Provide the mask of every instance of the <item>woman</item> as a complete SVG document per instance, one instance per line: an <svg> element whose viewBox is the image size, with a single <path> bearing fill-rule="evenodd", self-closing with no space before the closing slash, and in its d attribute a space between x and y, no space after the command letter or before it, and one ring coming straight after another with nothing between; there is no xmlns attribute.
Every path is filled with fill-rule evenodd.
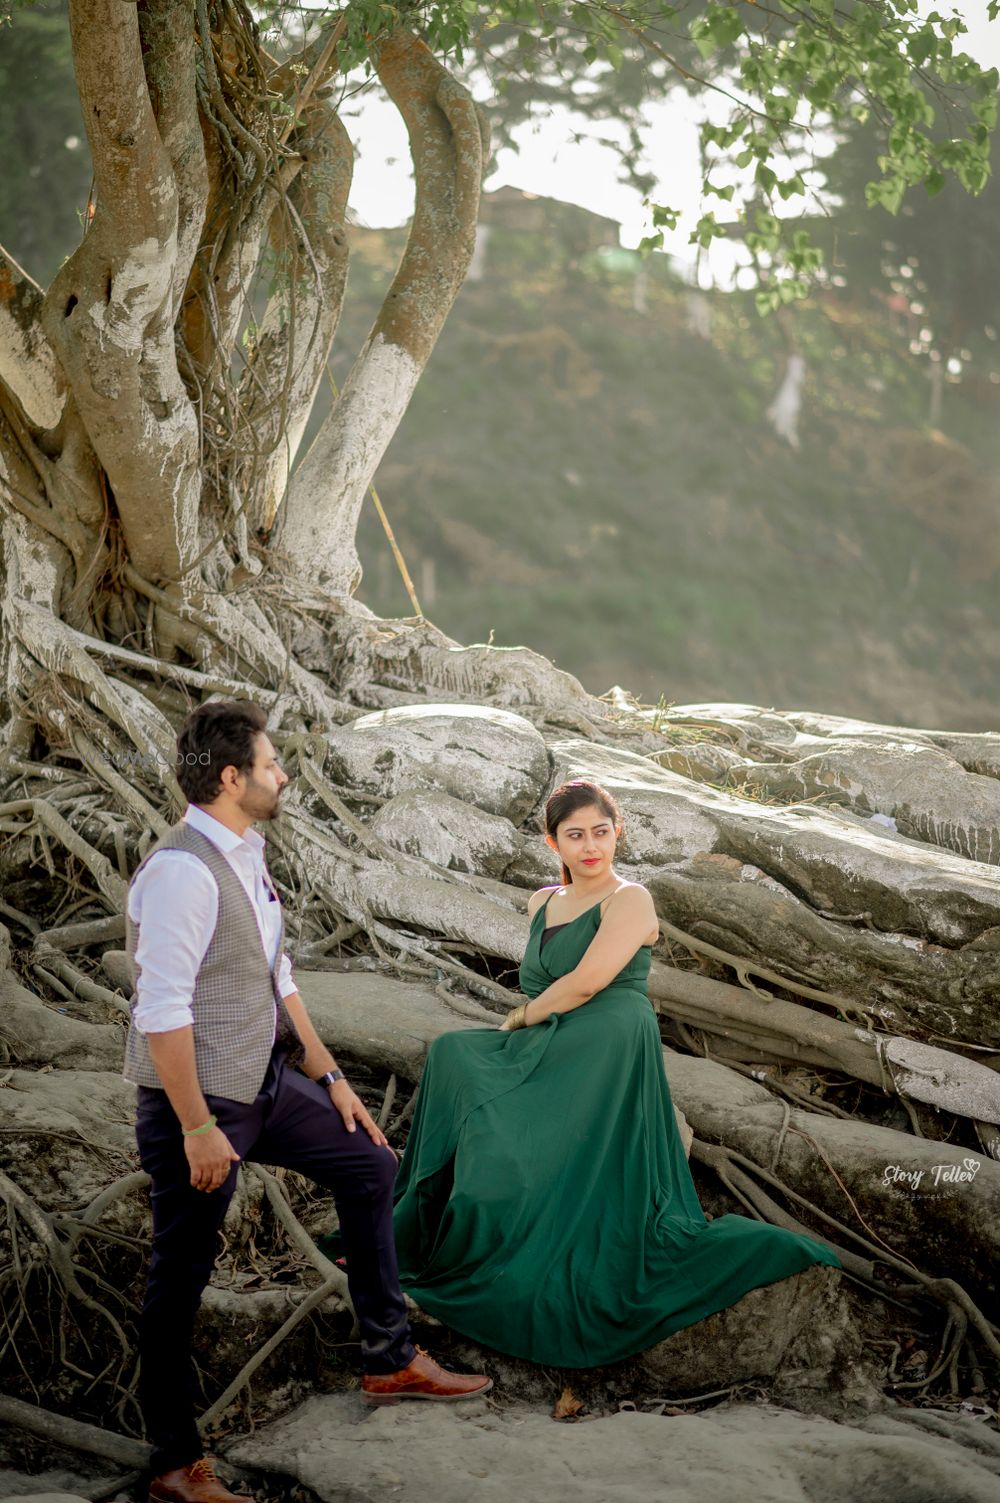
<svg viewBox="0 0 1000 1503"><path fill-rule="evenodd" d="M622 817L609 794L593 783L577 780L557 788L546 804L546 839L562 861L563 886L540 890L528 903L531 926L519 980L529 1000L511 1012L502 1028L460 1031L439 1037L430 1049L397 1185L395 1227L402 1285L422 1308L462 1334L508 1354L559 1367L591 1367L623 1359L738 1300L747 1291L819 1263L840 1266L833 1251L817 1241L735 1214L708 1221L700 1208L679 1135L664 1072L657 1023L646 992L651 947L659 933L651 896L642 886L622 880L612 865Z"/></svg>

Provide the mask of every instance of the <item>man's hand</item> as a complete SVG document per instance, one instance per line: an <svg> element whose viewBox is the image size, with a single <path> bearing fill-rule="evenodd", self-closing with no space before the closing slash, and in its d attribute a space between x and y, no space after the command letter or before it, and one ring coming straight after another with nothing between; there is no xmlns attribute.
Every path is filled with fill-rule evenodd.
<svg viewBox="0 0 1000 1503"><path fill-rule="evenodd" d="M222 1130L215 1126L210 1132L183 1137L184 1148L191 1172L191 1186L206 1193L218 1190L227 1178L233 1163L238 1163L240 1159Z"/></svg>
<svg viewBox="0 0 1000 1503"><path fill-rule="evenodd" d="M354 1132L358 1123L364 1128L375 1144L389 1148L388 1140L371 1117L361 1100L345 1080L339 1080L328 1087L330 1098L334 1106L340 1113L348 1132Z"/></svg>

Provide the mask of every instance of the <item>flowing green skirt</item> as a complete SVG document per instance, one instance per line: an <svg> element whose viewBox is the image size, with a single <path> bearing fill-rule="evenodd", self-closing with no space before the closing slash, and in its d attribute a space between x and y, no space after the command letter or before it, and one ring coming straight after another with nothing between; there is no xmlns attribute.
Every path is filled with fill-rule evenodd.
<svg viewBox="0 0 1000 1503"><path fill-rule="evenodd" d="M519 1032L472 1029L442 1036L431 1046L397 1186L395 1229L403 1286L422 1308L459 1332L496 1350L544 1364L580 1369L620 1360L737 1301L746 1292L820 1263L839 1267L834 1251L812 1239L734 1214L707 1221L698 1201L673 1114L656 1020L643 987L642 967L634 967L582 1007ZM536 995L552 975L533 977Z"/></svg>

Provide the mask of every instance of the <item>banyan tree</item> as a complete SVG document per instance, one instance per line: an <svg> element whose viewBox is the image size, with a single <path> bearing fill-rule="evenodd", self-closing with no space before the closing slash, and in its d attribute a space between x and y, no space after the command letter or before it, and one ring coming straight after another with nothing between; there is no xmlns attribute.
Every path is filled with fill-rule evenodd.
<svg viewBox="0 0 1000 1503"><path fill-rule="evenodd" d="M541 90L624 66L650 95L676 78L730 94L732 120L703 127L706 172L734 159L756 180L747 211L769 308L801 295L821 269L810 245L771 210L799 192L808 134L870 110L886 135L868 197L888 207L953 171L972 192L984 184L997 81L961 53L953 21L920 18L906 0L689 6L502 1L489 19L464 2L348 5L338 12L251 9L240 0L69 0L72 53L95 179L80 239L47 288L0 250L0 983L1 1417L30 1434L129 1464L139 1458L132 1325L143 1264L146 1209L120 1069L129 990L122 951L128 873L183 807L173 773L174 730L189 708L212 695L250 696L262 705L295 786L270 838L303 996L400 1146L429 1040L443 1030L491 1023L512 1001L530 891L556 876L538 821L547 792L566 777L593 777L620 798L627 819L622 871L650 886L663 924L650 989L662 1022L666 1068L706 1202L826 1236L840 1251L843 1275L807 1276L725 1318L768 1328L770 1346L744 1357L724 1329L651 1353L627 1381L698 1391L719 1367L732 1384L796 1367L798 1400L860 1402L881 1383L981 1398L995 1391L1000 1215L1000 736L860 723L817 712L715 704L648 708L621 689L600 696L529 649L457 644L425 618L380 620L365 605L354 534L361 505L470 265L491 131L478 97L518 54ZM235 1426L275 1372L302 1382L351 1331L343 1278L316 1245L329 1213L296 1182L247 1169L205 1312L205 1423ZM346 298L353 147L339 105L365 79L396 105L409 133L417 200L405 251L369 336L306 453L299 453ZM696 232L705 244L723 229L709 213Z"/></svg>

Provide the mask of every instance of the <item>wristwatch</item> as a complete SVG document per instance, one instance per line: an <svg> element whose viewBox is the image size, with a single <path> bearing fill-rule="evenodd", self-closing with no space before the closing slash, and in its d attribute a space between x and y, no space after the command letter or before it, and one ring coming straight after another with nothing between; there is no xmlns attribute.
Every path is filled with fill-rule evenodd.
<svg viewBox="0 0 1000 1503"><path fill-rule="evenodd" d="M324 1087L328 1087L340 1080L345 1079L344 1072L338 1068L327 1072L317 1079L317 1083Z"/></svg>

